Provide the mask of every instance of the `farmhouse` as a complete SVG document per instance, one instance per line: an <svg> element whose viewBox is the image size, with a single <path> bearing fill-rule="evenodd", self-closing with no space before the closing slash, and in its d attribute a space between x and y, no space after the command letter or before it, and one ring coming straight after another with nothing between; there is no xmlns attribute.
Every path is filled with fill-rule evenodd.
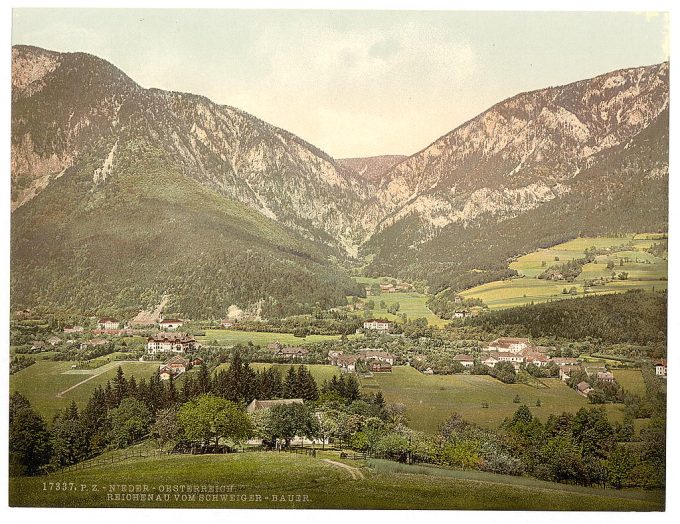
<svg viewBox="0 0 680 524"><path fill-rule="evenodd" d="M373 360L368 365L368 370L374 373L392 372L392 366L390 363Z"/></svg>
<svg viewBox="0 0 680 524"><path fill-rule="evenodd" d="M389 331L391 324L385 320L372 319L364 321L363 325L363 329L374 330L381 332L385 332Z"/></svg>
<svg viewBox="0 0 680 524"><path fill-rule="evenodd" d="M395 356L387 352L371 349L360 349L360 356L365 360L375 360L393 365L395 360Z"/></svg>
<svg viewBox="0 0 680 524"><path fill-rule="evenodd" d="M103 317L98 320L98 325L99 329L119 329L120 323L117 319L110 317Z"/></svg>
<svg viewBox="0 0 680 524"><path fill-rule="evenodd" d="M278 358L282 358L288 360L304 359L309 353L309 350L305 349L301 347L282 347L275 352L274 356Z"/></svg>
<svg viewBox="0 0 680 524"><path fill-rule="evenodd" d="M328 354L328 360L330 361L331 365L337 365L336 360L337 362L337 358L343 354L343 350L330 350Z"/></svg>
<svg viewBox="0 0 680 524"><path fill-rule="evenodd" d="M430 366L423 371L423 374L428 375L433 375L434 373L433 369Z"/></svg>
<svg viewBox="0 0 680 524"><path fill-rule="evenodd" d="M525 338L512 338L502 337L504 338L499 338L489 343L488 351L500 351L518 353L531 346L529 339Z"/></svg>
<svg viewBox="0 0 680 524"><path fill-rule="evenodd" d="M463 366L467 368L471 368L474 367L474 359L472 356L463 354L458 354L453 357L454 362L455 361L460 362Z"/></svg>
<svg viewBox="0 0 680 524"><path fill-rule="evenodd" d="M52 346L54 346L60 343L61 341L62 340L58 337L56 336L52 336L47 339L47 343L51 345Z"/></svg>
<svg viewBox="0 0 680 524"><path fill-rule="evenodd" d="M194 338L189 335L182 333L171 334L165 333L160 333L147 338L147 351L153 354L168 352L184 353L198 348L199 346Z"/></svg>
<svg viewBox="0 0 680 524"><path fill-rule="evenodd" d="M266 410L278 405L304 404L304 400L299 398L294 399L286 399L266 400L262 400L254 399L246 408L246 412L251 414L259 411Z"/></svg>
<svg viewBox="0 0 680 524"><path fill-rule="evenodd" d="M586 396L587 397L590 392L593 391L588 382L582 381L577 386L577 390L582 396Z"/></svg>
<svg viewBox="0 0 680 524"><path fill-rule="evenodd" d="M495 366L499 361L494 355L490 354L483 361L482 359L482 364L486 365L487 367L494 368Z"/></svg>
<svg viewBox="0 0 680 524"><path fill-rule="evenodd" d="M493 356L500 362L511 362L516 369L519 368L519 365L524 362L524 358L521 354L517 353L509 352L496 352Z"/></svg>
<svg viewBox="0 0 680 524"><path fill-rule="evenodd" d="M64 333L82 333L85 329L81 326L65 326L63 330Z"/></svg>
<svg viewBox="0 0 680 524"><path fill-rule="evenodd" d="M468 314L469 313L465 310L458 310L453 313L453 317L456 318L465 318Z"/></svg>
<svg viewBox="0 0 680 524"><path fill-rule="evenodd" d="M546 366L549 362L549 358L544 354L540 352L531 351L527 350L523 350L523 355L527 364L531 363L538 367Z"/></svg>
<svg viewBox="0 0 680 524"><path fill-rule="evenodd" d="M177 375L186 371L190 366L190 362L181 356L177 355L168 360L165 364L165 366L171 369Z"/></svg>
<svg viewBox="0 0 680 524"><path fill-rule="evenodd" d="M570 380L572 374L581 370L580 366L576 365L566 365L559 368L559 378L564 381Z"/></svg>
<svg viewBox="0 0 680 524"><path fill-rule="evenodd" d="M613 383L614 381L614 375L610 372L598 372L597 375L597 379L600 381L609 383Z"/></svg>
<svg viewBox="0 0 680 524"><path fill-rule="evenodd" d="M589 378L590 377L599 373L603 373L607 371L606 367L602 366L589 366L585 365L584 369Z"/></svg>
<svg viewBox="0 0 680 524"><path fill-rule="evenodd" d="M355 355L340 355L336 360L336 365L340 368L342 372L350 373L355 372L356 368L356 364L359 359L359 357Z"/></svg>
<svg viewBox="0 0 680 524"><path fill-rule="evenodd" d="M177 329L183 325L183 321L179 319L164 319L159 322L160 329L173 330Z"/></svg>
<svg viewBox="0 0 680 524"><path fill-rule="evenodd" d="M227 318L227 319L222 320L220 324L222 328L229 328L233 327L237 324L236 320L230 319Z"/></svg>
<svg viewBox="0 0 680 524"><path fill-rule="evenodd" d="M396 290L395 286L391 284L380 284L380 288L381 292L390 293L395 292Z"/></svg>
<svg viewBox="0 0 680 524"><path fill-rule="evenodd" d="M667 359L663 359L656 363L655 368L656 375L662 377L667 377Z"/></svg>
<svg viewBox="0 0 680 524"><path fill-rule="evenodd" d="M278 341L274 342L273 342L267 345L267 348L268 350L276 352L283 348L283 345Z"/></svg>

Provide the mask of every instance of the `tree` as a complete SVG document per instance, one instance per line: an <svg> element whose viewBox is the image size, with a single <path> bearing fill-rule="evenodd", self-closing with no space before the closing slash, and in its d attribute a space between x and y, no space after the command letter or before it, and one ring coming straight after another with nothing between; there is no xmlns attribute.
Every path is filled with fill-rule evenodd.
<svg viewBox="0 0 680 524"><path fill-rule="evenodd" d="M166 444L174 441L178 439L183 432L178 420L177 411L174 407L169 407L158 412L155 423L151 427L151 434L157 441L159 448L163 448Z"/></svg>
<svg viewBox="0 0 680 524"><path fill-rule="evenodd" d="M119 407L109 411L111 443L118 448L126 447L147 434L152 418L151 412L145 404L136 399L130 398L126 398L120 403Z"/></svg>
<svg viewBox="0 0 680 524"><path fill-rule="evenodd" d="M205 394L197 397L181 406L178 415L179 423L186 438L191 441L207 446L213 438L215 445L219 444L220 438L227 438L236 444L250 437L254 431L250 420L243 410L236 404L230 401L212 394Z"/></svg>
<svg viewBox="0 0 680 524"><path fill-rule="evenodd" d="M271 441L279 438L284 440L286 446L290 446L290 441L296 436L312 438L316 438L320 432L317 418L304 404L296 403L290 404L281 404L270 408L265 426L265 431Z"/></svg>
<svg viewBox="0 0 680 524"><path fill-rule="evenodd" d="M49 433L45 422L32 408L29 401L16 391L11 395L9 410L10 417L9 424L9 457L10 475L36 475L50 461L52 452Z"/></svg>
<svg viewBox="0 0 680 524"><path fill-rule="evenodd" d="M53 420L51 430L51 444L53 451L52 458L52 462L58 466L65 466L74 464L86 458L89 453L89 440L84 426L80 419L76 404L72 401L71 405L65 410L57 413Z"/></svg>
<svg viewBox="0 0 680 524"><path fill-rule="evenodd" d="M617 489L621 489L629 484L631 473L637 464L637 458L634 453L627 448L623 446L618 445L610 454L607 460L608 482Z"/></svg>

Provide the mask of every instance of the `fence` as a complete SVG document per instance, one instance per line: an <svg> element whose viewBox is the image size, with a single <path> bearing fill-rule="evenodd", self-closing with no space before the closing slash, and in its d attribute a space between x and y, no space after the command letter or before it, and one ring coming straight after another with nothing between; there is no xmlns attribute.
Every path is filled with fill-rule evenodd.
<svg viewBox="0 0 680 524"><path fill-rule="evenodd" d="M101 456L64 467L57 470L60 473L64 473L83 470L99 466L113 464L129 460L135 458L140 458L157 457L168 454L168 452L156 449L126 449L117 454L112 453L106 457Z"/></svg>

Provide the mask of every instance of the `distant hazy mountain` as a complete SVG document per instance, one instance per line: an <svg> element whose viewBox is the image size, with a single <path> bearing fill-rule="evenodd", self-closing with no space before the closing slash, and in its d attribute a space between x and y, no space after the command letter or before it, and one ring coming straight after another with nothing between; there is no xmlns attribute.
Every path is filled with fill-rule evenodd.
<svg viewBox="0 0 680 524"><path fill-rule="evenodd" d="M142 88L110 63L84 53L58 53L28 46L14 46L12 78L12 306L50 305L113 310L152 305L165 292L174 297L170 306L191 316L220 316L230 303L261 309L263 315L282 315L340 303L355 286L340 267L348 257L366 257L368 272L426 280L437 291L473 270L477 273L504 267L507 257L582 233L652 230L667 227L668 139L668 63L624 70L563 86L524 93L499 103L409 158L396 155L336 160L292 134L233 107L217 105L202 96Z"/></svg>

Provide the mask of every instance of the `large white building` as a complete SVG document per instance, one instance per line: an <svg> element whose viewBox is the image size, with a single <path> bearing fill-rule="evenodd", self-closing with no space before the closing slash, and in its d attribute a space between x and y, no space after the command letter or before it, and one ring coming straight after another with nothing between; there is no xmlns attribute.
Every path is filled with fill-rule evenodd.
<svg viewBox="0 0 680 524"><path fill-rule="evenodd" d="M177 329L183 325L183 321L179 319L164 319L160 321L159 325L161 329L169 330L173 330Z"/></svg>
<svg viewBox="0 0 680 524"><path fill-rule="evenodd" d="M119 329L120 323L117 319L109 317L103 317L98 320L98 325L99 329L104 329L108 330Z"/></svg>
<svg viewBox="0 0 680 524"><path fill-rule="evenodd" d="M186 334L180 333L173 334L163 333L159 333L147 338L147 351L152 354L175 352L176 353L183 353L191 351L200 347L194 338Z"/></svg>
<svg viewBox="0 0 680 524"><path fill-rule="evenodd" d="M499 338L489 343L488 350L493 351L519 353L531 346L529 339L525 338L512 338L502 337L504 338Z"/></svg>
<svg viewBox="0 0 680 524"><path fill-rule="evenodd" d="M373 330L384 332L389 331L391 325L389 321L383 320L371 319L373 320L368 320L364 321L363 326L364 329Z"/></svg>

